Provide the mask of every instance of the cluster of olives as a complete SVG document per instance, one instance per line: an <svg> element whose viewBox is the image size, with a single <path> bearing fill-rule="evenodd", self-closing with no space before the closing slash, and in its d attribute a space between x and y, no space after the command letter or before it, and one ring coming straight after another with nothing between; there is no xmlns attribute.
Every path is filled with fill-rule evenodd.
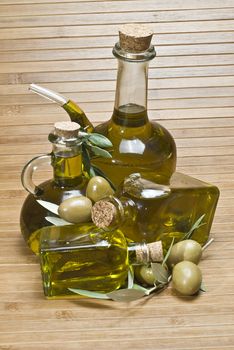
<svg viewBox="0 0 234 350"><path fill-rule="evenodd" d="M91 219L91 212L93 203L113 194L114 192L109 183L106 179L100 176L93 176L89 181L86 190L86 196L77 196L69 198L63 201L60 205L58 209L58 213L60 217L70 223L76 224L80 223L89 222Z"/></svg>
<svg viewBox="0 0 234 350"><path fill-rule="evenodd" d="M202 278L202 274L200 269L197 265L199 262L202 255L202 249L201 245L197 242L191 239L187 239L179 242L173 245L166 263L168 268L172 271L172 278L173 288L181 294L188 296L193 295L198 292L201 286ZM139 282L149 285L154 285L155 279L151 266L145 266L141 265L143 266L138 266L135 270L136 277Z"/></svg>

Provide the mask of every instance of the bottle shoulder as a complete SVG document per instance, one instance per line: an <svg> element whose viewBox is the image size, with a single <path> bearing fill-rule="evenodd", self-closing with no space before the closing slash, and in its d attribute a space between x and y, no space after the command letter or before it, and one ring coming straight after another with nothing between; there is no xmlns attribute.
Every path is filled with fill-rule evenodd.
<svg viewBox="0 0 234 350"><path fill-rule="evenodd" d="M110 139L115 147L123 143L127 140L132 141L133 139L135 144L130 144L132 148L138 147L137 140L141 141L143 144L148 145L152 149L155 147L162 149L164 146L167 150L169 148L174 153L176 153L176 146L174 138L171 134L165 127L158 123L154 121L150 121L143 126L139 127L131 127L121 126L117 125L111 120L98 125L95 129L95 132L102 134Z"/></svg>

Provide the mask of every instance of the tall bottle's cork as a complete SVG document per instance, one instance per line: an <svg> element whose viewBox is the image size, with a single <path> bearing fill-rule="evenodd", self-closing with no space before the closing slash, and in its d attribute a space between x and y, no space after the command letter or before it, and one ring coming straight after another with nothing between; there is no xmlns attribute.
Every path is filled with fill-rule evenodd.
<svg viewBox="0 0 234 350"><path fill-rule="evenodd" d="M54 125L54 133L59 136L68 139L76 138L78 135L78 134L80 127L77 123L68 121L64 121L60 122L56 122Z"/></svg>
<svg viewBox="0 0 234 350"><path fill-rule="evenodd" d="M128 52L134 53L138 53L146 51L150 46L152 37L153 35L153 31L147 26L142 24L138 24L132 23L134 24L126 24L120 27L119 32L119 39L120 47L124 50Z"/></svg>

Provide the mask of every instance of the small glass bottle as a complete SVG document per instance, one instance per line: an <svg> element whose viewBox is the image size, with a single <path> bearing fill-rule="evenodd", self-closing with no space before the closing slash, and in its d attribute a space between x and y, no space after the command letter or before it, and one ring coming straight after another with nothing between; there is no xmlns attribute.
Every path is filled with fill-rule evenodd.
<svg viewBox="0 0 234 350"><path fill-rule="evenodd" d="M84 129L88 132L92 132L94 128L92 124L89 120L84 112L76 103L62 95L54 91L35 84L30 84L29 89L30 90L45 98L49 99L49 100L54 102L61 106L68 114L71 120L72 121L77 123Z"/></svg>
<svg viewBox="0 0 234 350"><path fill-rule="evenodd" d="M92 213L92 217L93 221L98 227L112 229L120 227L125 236L134 241L139 242L152 242L161 239L166 250L174 237L176 241L181 239L191 229L193 225L201 216L205 214L204 220L204 224L194 231L192 238L203 245L207 241L211 227L219 195L219 191L217 187L186 175L177 172L171 177L170 186L162 186L145 179L139 174L133 174L126 178L123 184L120 188L116 197L111 196L98 202L93 206Z"/></svg>
<svg viewBox="0 0 234 350"><path fill-rule="evenodd" d="M110 292L119 288L125 284L130 264L146 264L150 262L159 262L163 260L163 254L161 242L152 243L147 245L143 243L139 244L135 243L128 244L125 237L122 232L118 229L109 232L101 230L92 224L57 227L59 226L46 227L41 229L40 238L40 254L41 268L43 280L44 292L48 298L77 297L69 288L80 289L105 293Z"/></svg>
<svg viewBox="0 0 234 350"><path fill-rule="evenodd" d="M114 110L112 118L108 121L95 127L95 131L104 135L113 143L112 159L107 159L95 158L92 163L99 167L117 187L122 182L124 178L132 173L140 172L143 177L146 177L157 183L168 184L171 176L175 170L176 166L176 148L174 140L168 131L162 126L155 122L150 122L148 118L147 107L148 63L156 56L154 47L150 44L153 33L146 27L140 24L130 24L122 27L119 33L119 43L116 44L113 50L114 55L118 60L118 66L117 81Z"/></svg>
<svg viewBox="0 0 234 350"><path fill-rule="evenodd" d="M79 125L72 122L59 122L54 124L54 131L49 134L49 140L52 144L52 153L36 157L26 164L22 172L22 183L25 189L30 193L25 200L21 209L20 220L21 231L25 240L34 253L38 253L39 241L38 231L41 227L51 225L45 217L53 215L46 209L37 202L37 200L42 200L53 203L58 205L66 199L72 197L84 195L88 181L88 177L84 175L82 167L82 144L80 138L78 137ZM53 169L53 179L44 182L37 186L34 183L32 179L34 171L40 166L51 164Z"/></svg>

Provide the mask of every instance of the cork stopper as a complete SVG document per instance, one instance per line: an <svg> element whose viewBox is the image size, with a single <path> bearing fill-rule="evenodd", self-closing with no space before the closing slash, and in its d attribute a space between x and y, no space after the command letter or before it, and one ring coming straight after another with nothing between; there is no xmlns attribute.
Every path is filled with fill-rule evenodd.
<svg viewBox="0 0 234 350"><path fill-rule="evenodd" d="M147 244L142 244L137 247L136 252L136 258L138 263L143 264L151 262L159 262L163 261L163 251L162 242L160 241L156 241L158 242L155 242Z"/></svg>
<svg viewBox="0 0 234 350"><path fill-rule="evenodd" d="M151 41L153 34L153 32L149 27L142 24L124 24L119 30L119 37L120 47L124 50L133 53L138 53L146 51L150 46Z"/></svg>
<svg viewBox="0 0 234 350"><path fill-rule="evenodd" d="M80 128L80 127L77 123L68 121L64 121L62 122L56 122L54 125L54 130L55 134L61 137L63 137L67 139L75 138L78 136L78 132Z"/></svg>
<svg viewBox="0 0 234 350"><path fill-rule="evenodd" d="M164 255L163 256L163 251L162 242L160 241L156 241L158 242L155 242L147 244L147 245L149 252L149 258L150 262L159 262L163 261Z"/></svg>
<svg viewBox="0 0 234 350"><path fill-rule="evenodd" d="M93 205L91 216L92 214L92 220L95 225L100 228L104 228L109 227L116 217L117 213L116 207L110 202L102 200L100 200Z"/></svg>

